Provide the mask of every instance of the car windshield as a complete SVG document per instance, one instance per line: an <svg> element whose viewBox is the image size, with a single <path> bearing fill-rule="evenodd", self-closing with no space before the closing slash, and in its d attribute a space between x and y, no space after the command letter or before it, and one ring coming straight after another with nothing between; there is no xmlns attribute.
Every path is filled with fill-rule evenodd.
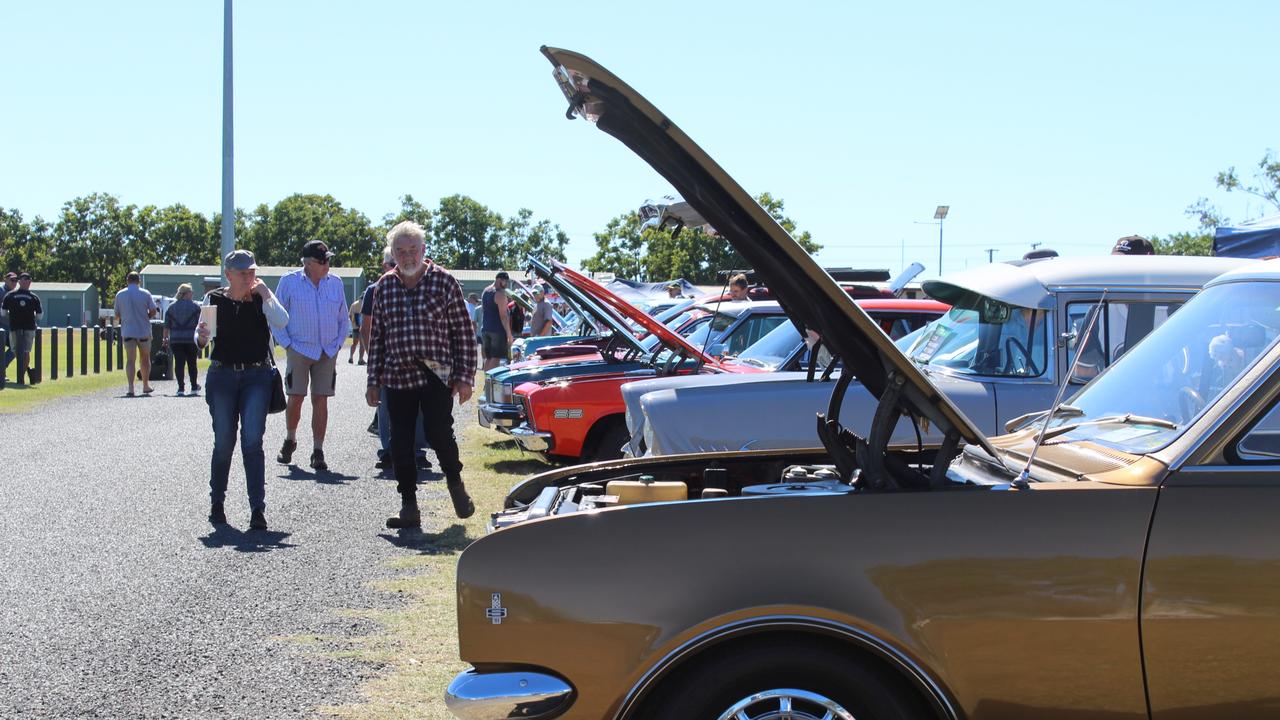
<svg viewBox="0 0 1280 720"><path fill-rule="evenodd" d="M802 343L802 339L791 320L786 320L765 335L757 342L746 349L735 359L738 362L772 370L776 369L792 356Z"/></svg>
<svg viewBox="0 0 1280 720"><path fill-rule="evenodd" d="M695 312L690 310L687 310L665 320L664 325L674 331L678 330L692 318ZM658 346L660 339L657 335L649 333L640 342L646 351L653 351ZM686 335L692 330L692 326L679 334Z"/></svg>
<svg viewBox="0 0 1280 720"><path fill-rule="evenodd" d="M720 340L720 336L737 321L737 316L718 312L709 321L701 323L687 338L690 344L700 348ZM708 335L710 335L710 343L708 343Z"/></svg>
<svg viewBox="0 0 1280 720"><path fill-rule="evenodd" d="M916 363L968 375L1006 377L1033 377L1043 375L1047 365L1047 335L1048 315L1046 311L1014 306L983 297L978 303L978 309L953 308L945 315L929 325L912 345L908 355Z"/></svg>
<svg viewBox="0 0 1280 720"><path fill-rule="evenodd" d="M1050 428L1072 427L1061 432L1070 440L1086 439L1136 454L1156 451L1176 439L1204 410L1215 402L1264 352L1280 333L1280 282L1239 282L1208 287L1175 313L1168 320L1067 402L1070 412L1062 412L1050 424Z"/></svg>

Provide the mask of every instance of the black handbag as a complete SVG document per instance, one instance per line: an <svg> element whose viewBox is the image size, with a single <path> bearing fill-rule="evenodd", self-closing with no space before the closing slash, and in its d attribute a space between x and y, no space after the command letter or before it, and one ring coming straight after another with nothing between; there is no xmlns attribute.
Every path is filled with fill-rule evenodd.
<svg viewBox="0 0 1280 720"><path fill-rule="evenodd" d="M272 391L271 397L268 409L268 414L276 414L284 411L287 406L287 399L284 391L283 380L274 358L274 345L269 355L270 360L273 368Z"/></svg>

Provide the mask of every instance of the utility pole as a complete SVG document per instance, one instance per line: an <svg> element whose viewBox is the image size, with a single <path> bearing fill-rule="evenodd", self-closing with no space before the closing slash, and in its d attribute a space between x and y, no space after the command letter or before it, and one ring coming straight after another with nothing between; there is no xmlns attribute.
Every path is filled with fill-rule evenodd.
<svg viewBox="0 0 1280 720"><path fill-rule="evenodd" d="M1038 248L1039 246L1043 244L1043 242L1035 242L1031 243L1031 249L1034 250Z"/></svg>
<svg viewBox="0 0 1280 720"><path fill-rule="evenodd" d="M222 190L221 254L219 264L235 247L235 216L233 174L233 85L232 0L224 0L224 47L223 82ZM226 282L225 266L222 270L223 281Z"/></svg>
<svg viewBox="0 0 1280 720"><path fill-rule="evenodd" d="M993 261L993 254L998 250L993 248L989 248L984 251L988 253L988 261L990 265Z"/></svg>

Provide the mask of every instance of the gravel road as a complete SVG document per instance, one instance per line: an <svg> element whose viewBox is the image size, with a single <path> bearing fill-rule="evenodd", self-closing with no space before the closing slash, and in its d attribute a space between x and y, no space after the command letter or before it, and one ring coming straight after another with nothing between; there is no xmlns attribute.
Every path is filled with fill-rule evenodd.
<svg viewBox="0 0 1280 720"><path fill-rule="evenodd" d="M377 439L365 432L373 411L363 404L364 367L346 364L344 349L325 448L331 472L317 477L304 463L310 454L309 403L304 408L295 468L273 462L284 436L284 415L269 416L266 438L268 532L249 531L243 470L238 449L227 496L228 526L216 530L207 523L210 422L204 397L176 397L174 382L158 382L154 397L128 399L120 389L54 403L22 415L0 415L0 454L4 463L0 498L0 718L313 718L317 706L355 701L357 686L378 670L365 664L328 658L313 648L283 638L311 635L350 637L375 631L371 623L338 614L337 609L386 607L395 600L368 587L368 582L396 575L386 561L415 552L383 527L384 519L399 506L393 480L373 467ZM452 518L424 515L424 531L443 530ZM475 419L473 404L457 408L459 432ZM426 482L420 499L444 496L443 482Z"/></svg>

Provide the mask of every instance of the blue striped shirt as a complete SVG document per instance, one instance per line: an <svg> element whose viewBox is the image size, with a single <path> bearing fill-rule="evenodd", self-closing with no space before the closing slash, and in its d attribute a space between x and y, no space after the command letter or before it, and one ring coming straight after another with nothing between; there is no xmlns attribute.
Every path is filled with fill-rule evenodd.
<svg viewBox="0 0 1280 720"><path fill-rule="evenodd" d="M272 331L279 344L314 360L320 359L322 353L331 357L336 357L350 332L351 325L342 281L329 273L316 285L300 270L282 276L275 294L279 302L289 315L288 325Z"/></svg>

